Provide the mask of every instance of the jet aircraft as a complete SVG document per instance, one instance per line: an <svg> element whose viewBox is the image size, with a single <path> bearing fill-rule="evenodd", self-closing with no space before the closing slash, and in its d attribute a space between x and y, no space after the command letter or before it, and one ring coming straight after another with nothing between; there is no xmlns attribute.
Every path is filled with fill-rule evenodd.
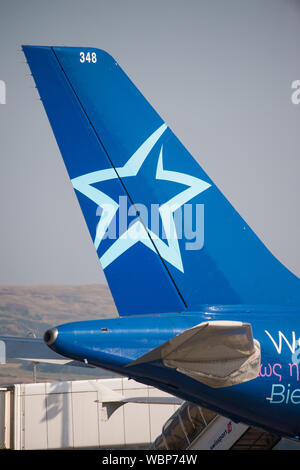
<svg viewBox="0 0 300 470"><path fill-rule="evenodd" d="M26 45L23 49L99 258L119 313L119 318L77 322L60 325L45 332L44 341L56 353L71 360L110 370L158 388L180 398L211 409L234 420L258 427L283 436L298 439L300 432L300 379L298 354L300 350L300 279L279 262L247 224L135 86L112 56L102 50L91 47L55 47Z"/></svg>

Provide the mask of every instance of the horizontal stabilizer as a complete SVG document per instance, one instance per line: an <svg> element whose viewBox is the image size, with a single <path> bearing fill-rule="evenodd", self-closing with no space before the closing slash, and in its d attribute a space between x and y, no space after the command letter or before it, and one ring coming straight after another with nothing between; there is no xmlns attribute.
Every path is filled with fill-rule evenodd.
<svg viewBox="0 0 300 470"><path fill-rule="evenodd" d="M54 365L64 365L80 367L92 367L81 362L68 359L56 353L48 347L47 347L42 338L22 337L12 337L0 336L0 364L6 364L7 362L12 362L15 360L20 360L38 363L46 363Z"/></svg>
<svg viewBox="0 0 300 470"><path fill-rule="evenodd" d="M125 403L146 404L150 404L171 405L182 405L185 401L175 396L159 396L157 397L134 397L126 398L122 401Z"/></svg>
<svg viewBox="0 0 300 470"><path fill-rule="evenodd" d="M124 405L132 403L137 404L149 404L178 405L182 405L183 400L177 397L171 395L154 397L144 396L129 397L125 397L124 394L114 391L107 387L102 384L97 384L96 387L99 398L96 401L96 403L101 403L101 421L107 421L117 409Z"/></svg>
<svg viewBox="0 0 300 470"><path fill-rule="evenodd" d="M185 331L129 364L127 367L161 360L165 366L178 369L177 371L214 388L225 387L241 383L256 378L260 369L260 345L258 341L253 339L251 324L232 321L210 321L201 323Z"/></svg>

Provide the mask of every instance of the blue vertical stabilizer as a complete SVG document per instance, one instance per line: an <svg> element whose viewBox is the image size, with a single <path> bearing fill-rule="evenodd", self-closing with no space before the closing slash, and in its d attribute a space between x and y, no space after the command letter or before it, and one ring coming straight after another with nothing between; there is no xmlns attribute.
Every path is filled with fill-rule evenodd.
<svg viewBox="0 0 300 470"><path fill-rule="evenodd" d="M283 266L271 253L248 226L134 85L111 56L102 50L92 48L23 46L24 51L50 122L100 260L120 315L197 310L204 304L263 304L300 305L300 290L299 279Z"/></svg>

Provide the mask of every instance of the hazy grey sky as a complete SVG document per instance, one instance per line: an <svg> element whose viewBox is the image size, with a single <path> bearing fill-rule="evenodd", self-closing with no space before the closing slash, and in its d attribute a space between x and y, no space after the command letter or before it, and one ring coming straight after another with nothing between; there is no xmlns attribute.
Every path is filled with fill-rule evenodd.
<svg viewBox="0 0 300 470"><path fill-rule="evenodd" d="M276 256L299 277L300 270L299 174L300 106L292 103L292 81L300 79L300 2L295 0L141 0L0 0L0 79L5 81L7 88L7 103L0 106L0 211L1 217L0 284L85 283L105 282L103 274L66 172L54 137L21 50L21 44L94 46L106 50L113 55L129 76L241 214Z"/></svg>

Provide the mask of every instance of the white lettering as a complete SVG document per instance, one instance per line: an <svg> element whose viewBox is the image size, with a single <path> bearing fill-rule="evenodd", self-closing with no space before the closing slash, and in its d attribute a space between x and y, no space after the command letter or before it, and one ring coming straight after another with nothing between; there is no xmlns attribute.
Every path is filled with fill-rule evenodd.
<svg viewBox="0 0 300 470"><path fill-rule="evenodd" d="M6 104L6 85L4 81L2 80L0 80L0 104Z"/></svg>
<svg viewBox="0 0 300 470"><path fill-rule="evenodd" d="M97 56L95 52L87 52L86 55L84 51L80 52L80 62L83 63L87 62L90 63L96 63L97 61Z"/></svg>
<svg viewBox="0 0 300 470"><path fill-rule="evenodd" d="M271 334L266 330L265 331L265 332L268 336L272 342L275 347L278 354L281 354L282 346L282 338L283 338L293 355L295 353L296 345L296 340L295 333L296 332L292 331L292 346L289 342L285 336L281 331L278 331L279 339L278 346L276 343Z"/></svg>
<svg viewBox="0 0 300 470"><path fill-rule="evenodd" d="M291 98L292 103L296 105L300 103L300 80L296 80L292 82L291 87L293 89L295 89L296 90L292 93Z"/></svg>

